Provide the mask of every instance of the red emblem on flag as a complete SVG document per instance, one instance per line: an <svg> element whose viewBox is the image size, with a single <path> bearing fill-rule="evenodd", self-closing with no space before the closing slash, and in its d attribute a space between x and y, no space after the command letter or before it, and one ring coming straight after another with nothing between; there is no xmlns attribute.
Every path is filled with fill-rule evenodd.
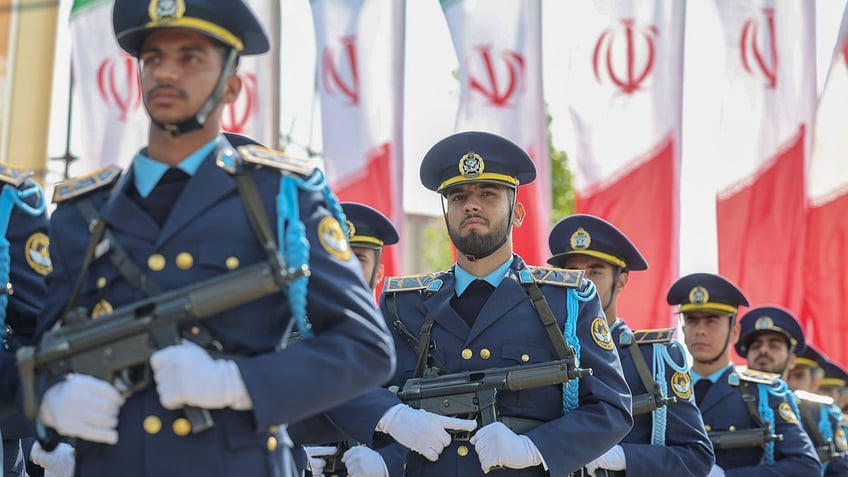
<svg viewBox="0 0 848 477"><path fill-rule="evenodd" d="M349 100L351 105L359 105L360 92L356 48L356 35L349 35L340 38L342 52L337 55L335 49L331 46L325 46L322 53L322 69L321 74L323 86L328 95L334 95L337 90Z"/></svg>
<svg viewBox="0 0 848 477"><path fill-rule="evenodd" d="M508 49L501 50L497 57L501 61L496 61L493 57L490 45L482 45L474 48L480 55L468 57L468 66L469 88L472 92L476 91L486 99L488 103L497 107L506 107L518 91L524 91L525 83L525 58L519 53Z"/></svg>
<svg viewBox="0 0 848 477"><path fill-rule="evenodd" d="M743 66L748 73L754 76L762 76L766 81L766 89L775 89L777 81L777 70L778 60L775 35L774 8L764 8L762 17L748 19L744 24L740 37L740 53ZM763 20L765 20L765 32L761 29Z"/></svg>
<svg viewBox="0 0 848 477"><path fill-rule="evenodd" d="M654 66L656 53L655 40L659 32L656 26L650 25L643 27L636 27L633 19L620 19L621 25L608 28L602 33L596 42L593 52L593 70L597 81L601 84L604 71L610 81L625 94L631 94L640 88L652 71Z"/></svg>
<svg viewBox="0 0 848 477"><path fill-rule="evenodd" d="M250 119L256 111L258 100L258 88L256 75L251 72L239 73L243 85L242 92L234 102L227 105L224 109L222 121L222 126L225 131L241 134L244 133Z"/></svg>
<svg viewBox="0 0 848 477"><path fill-rule="evenodd" d="M135 59L122 53L119 57L110 56L103 59L98 67L97 76L97 86L101 97L107 105L117 108L120 112L119 121L125 122L130 112L136 110L141 104L141 91Z"/></svg>

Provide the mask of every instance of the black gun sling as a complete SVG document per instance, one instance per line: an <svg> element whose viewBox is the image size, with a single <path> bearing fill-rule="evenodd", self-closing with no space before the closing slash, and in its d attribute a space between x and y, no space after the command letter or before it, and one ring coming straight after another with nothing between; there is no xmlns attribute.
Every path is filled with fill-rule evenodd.
<svg viewBox="0 0 848 477"><path fill-rule="evenodd" d="M654 379L645 359L639 348L638 344L634 343L628 346L627 346L636 367L638 375L649 395L653 395L655 398L661 395L661 391L658 383Z"/></svg>

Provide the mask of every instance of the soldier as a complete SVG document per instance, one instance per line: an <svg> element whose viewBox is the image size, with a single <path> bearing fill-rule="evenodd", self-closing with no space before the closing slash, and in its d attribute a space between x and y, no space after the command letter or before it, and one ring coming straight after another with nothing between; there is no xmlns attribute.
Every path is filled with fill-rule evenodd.
<svg viewBox="0 0 848 477"><path fill-rule="evenodd" d="M547 261L556 267L585 270L587 278L595 284L620 357L625 378L633 395L634 427L618 444L586 467L591 474L598 468L607 469L610 476L655 476L661 474L699 477L705 475L714 463L714 456L698 409L692 397L692 389L688 363L681 344L673 339L674 328L634 331L617 314L617 300L629 281L630 272L648 269L648 265L634 244L612 224L594 216L575 214L561 220L549 234L549 245L553 256Z"/></svg>
<svg viewBox="0 0 848 477"><path fill-rule="evenodd" d="M344 236L341 208L323 181L323 173L313 165L258 146L233 147L219 132L223 106L235 100L242 84L235 70L240 56L267 52L269 37L245 1L198 0L116 0L112 21L119 46L139 60L141 91L151 122L148 145L135 156L128 174L119 180L117 168L109 168L57 185L54 201L58 204L49 224L54 271L48 276L48 298L39 331L63 325L68 311L87 310L94 318L122 306L158 298L163 290L177 290L259 263L277 263L282 255L288 270L311 270L276 293L218 314L181 331L215 350L216 358L190 339L155 352L149 362L155 384L127 393L133 373L112 383L74 372L52 383L43 395L38 413L41 443L49 450L59 435L78 437L76 475L158 476L163 475L290 475L289 442L280 423L294 422L333 407L386 381L394 366L393 346ZM208 410L214 424L207 429L193 428L182 408ZM295 323L302 332L315 336L296 347L283 348L284 337Z"/></svg>
<svg viewBox="0 0 848 477"><path fill-rule="evenodd" d="M33 450L33 425L15 408L18 380L15 352L20 347L32 344L38 315L45 297L45 276L52 268L48 247L46 202L41 187L30 178L31 172L0 164L0 255L0 332L3 385L0 389L1 414L8 414L0 420L0 430L3 436L3 470L7 476L25 475L25 467L27 458L35 458L51 472L63 477L72 474L74 468L64 469L59 465L52 465L54 460L72 459L72 449L66 443L50 454L36 446ZM40 471L41 467L33 467L33 471Z"/></svg>
<svg viewBox="0 0 848 477"><path fill-rule="evenodd" d="M740 306L748 306L748 301L737 287L722 277L712 274L696 273L679 278L668 291L667 300L670 305L678 305L682 317L685 342L693 358L692 374L695 396L706 428L714 445L716 463L710 473L710 477L777 475L808 476L819 475L821 467L810 442L797 420L797 414L792 407L793 400L783 381L777 376L751 370L737 371L730 361L730 343L738 339L741 329L735 318Z"/></svg>
<svg viewBox="0 0 848 477"><path fill-rule="evenodd" d="M808 342L803 351L794 355L794 362L786 372L786 381L796 396L800 414L799 419L815 447L826 477L848 476L848 459L846 459L846 450L848 446L844 429L841 424L841 411L831 397L820 395L815 393L824 374L820 364L825 358Z"/></svg>
<svg viewBox="0 0 848 477"><path fill-rule="evenodd" d="M824 374L819 384L817 392L832 397L837 405L845 412L848 412L848 374L844 369L834 362L824 358L820 363Z"/></svg>
<svg viewBox="0 0 848 477"><path fill-rule="evenodd" d="M384 246L396 244L399 240L398 232L390 220L377 210L364 204L344 201L341 205L346 217L347 231L352 253L359 259L363 277L373 292L377 284L383 279L385 268L382 262L382 254ZM350 477L359 477L376 475L401 476L403 472L403 457L405 453L399 455L396 449L387 462L380 453L354 441L326 443L320 446L306 447L313 473L317 475L324 473L328 458L332 457L333 464L328 471L328 476L339 475L339 471L336 467L340 450L345 470ZM320 416L321 422L317 423L311 420L290 428L292 437L297 442L303 426L327 425L325 416ZM332 420L342 422L346 414L356 412L343 405L328 413Z"/></svg>
<svg viewBox="0 0 848 477"><path fill-rule="evenodd" d="M528 266L513 251L511 233L525 219L524 205L517 200L518 187L535 179L535 166L525 151L507 139L485 132L459 132L438 142L426 153L420 168L422 185L440 194L449 237L457 250L457 262L448 272L387 279L381 299L381 310L395 332L398 366L391 384L402 387L408 379L437 370L451 373L545 363L579 351L579 365L593 370L595 374L560 385L548 385L514 392L502 391L496 394L496 407L501 420L477 430L470 439L438 430L422 432L417 421L429 413L413 413L402 403L391 408L378 423L377 431L386 431L413 450L407 456L406 473L411 476L480 476L498 468L497 475L562 476L579 469L617 443L631 429L630 397L594 285L582 278L582 272Z"/></svg>

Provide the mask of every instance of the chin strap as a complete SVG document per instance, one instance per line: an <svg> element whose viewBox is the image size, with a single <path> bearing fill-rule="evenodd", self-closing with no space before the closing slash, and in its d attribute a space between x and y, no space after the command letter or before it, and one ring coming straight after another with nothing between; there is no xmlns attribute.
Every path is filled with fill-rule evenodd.
<svg viewBox="0 0 848 477"><path fill-rule="evenodd" d="M238 57L238 52L234 49L230 49L220 77L213 92L201 106L195 115L181 122L174 124L166 124L156 120L151 117L151 123L160 129L168 132L171 136L175 137L188 132L203 128L210 113L220 102L226 85L227 79L234 73L236 64Z"/></svg>

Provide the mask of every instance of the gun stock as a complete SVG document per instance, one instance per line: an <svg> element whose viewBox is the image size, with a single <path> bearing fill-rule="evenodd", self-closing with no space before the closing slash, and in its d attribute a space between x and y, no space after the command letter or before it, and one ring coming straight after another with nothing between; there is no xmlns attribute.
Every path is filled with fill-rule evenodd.
<svg viewBox="0 0 848 477"><path fill-rule="evenodd" d="M43 374L50 380L66 373L73 372L90 375L111 383L120 378L128 385L127 396L150 384L149 357L156 350L181 342L180 329L182 325L211 317L225 311L280 291L283 286L298 277L308 274L308 269L286 270L280 262L264 262L199 283L161 294L117 309L96 319L73 320L45 333L38 345L19 349L17 355L25 414L31 419L35 417L40 405L37 390L37 378ZM200 432L212 425L208 410L186 408L186 414L192 424L192 432ZM142 370L140 380L128 381L129 372Z"/></svg>
<svg viewBox="0 0 848 477"><path fill-rule="evenodd" d="M716 450L725 450L761 446L769 442L783 441L783 434L772 434L767 424L765 427L738 431L714 431L707 433L713 445Z"/></svg>

